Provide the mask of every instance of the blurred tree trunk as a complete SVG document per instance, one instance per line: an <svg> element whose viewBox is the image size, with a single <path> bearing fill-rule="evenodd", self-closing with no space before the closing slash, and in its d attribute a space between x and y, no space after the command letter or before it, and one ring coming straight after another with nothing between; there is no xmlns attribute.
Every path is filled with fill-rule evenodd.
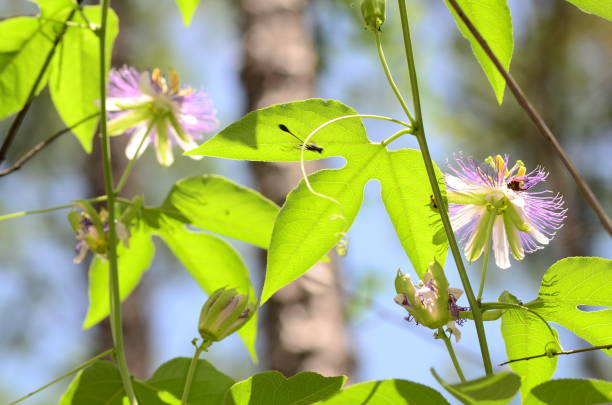
<svg viewBox="0 0 612 405"><path fill-rule="evenodd" d="M134 376L142 378L148 376L149 366L149 344L147 314L143 307L143 298L142 283L124 302L122 306L125 347L127 360L130 371ZM119 17L121 35L117 36L112 61L112 66L120 66L128 62L130 53L128 46L124 39L129 37L125 34L133 20L130 10L129 2L125 0L114 0L113 7ZM87 168L87 173L91 195L96 196L105 194L104 180L102 170L102 157L99 137L95 136L93 151L86 162ZM127 159L124 152L129 136L111 137L112 170L116 185L127 163ZM108 318L100 324L99 331L97 352L108 349L113 346L110 324ZM133 197L137 192L138 186L133 175L128 180L121 194L128 198Z"/></svg>
<svg viewBox="0 0 612 405"><path fill-rule="evenodd" d="M274 295L267 303L264 321L269 366L289 376L303 370L317 371L326 375L351 374L354 363L346 328L342 297L336 265L333 261L329 263L319 263L309 270L308 276L297 280ZM293 101L313 96L318 61L311 34L306 26L305 17L306 0L240 0L243 35L243 59L242 80L247 96L249 110L265 107L271 104ZM287 194L302 178L297 164L269 163L252 163L252 169L261 192L278 204L282 204ZM321 166L315 162L307 166L311 172Z"/></svg>

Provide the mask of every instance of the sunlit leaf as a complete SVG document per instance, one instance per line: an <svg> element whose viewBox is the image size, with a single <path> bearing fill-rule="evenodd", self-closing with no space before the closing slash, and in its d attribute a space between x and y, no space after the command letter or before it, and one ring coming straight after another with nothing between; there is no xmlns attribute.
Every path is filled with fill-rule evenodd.
<svg viewBox="0 0 612 405"><path fill-rule="evenodd" d="M324 401L318 402L317 405L393 405L397 404L408 405L444 405L448 403L444 397L434 389L424 385L409 381L396 379L376 381L365 382L349 386L330 398Z"/></svg>
<svg viewBox="0 0 612 405"><path fill-rule="evenodd" d="M606 19L612 21L612 2L605 0L567 0L568 2L573 4L585 12L594 14Z"/></svg>
<svg viewBox="0 0 612 405"><path fill-rule="evenodd" d="M119 277L120 297L123 301L137 286L144 272L149 268L154 256L154 246L152 242L150 233L146 227L142 226L131 229L132 233L129 240L129 248L120 241L117 247ZM109 315L109 262L95 255L89 269L89 298L90 302L87 314L82 328L87 329L93 326Z"/></svg>
<svg viewBox="0 0 612 405"><path fill-rule="evenodd" d="M502 314L501 330L505 345L508 359L516 359L545 353L549 344L556 348L556 340L542 320L535 315L527 311L519 309L508 309ZM527 396L532 387L550 379L556 370L557 356L551 358L545 357L510 363L510 366L514 372L521 376L521 395L523 399ZM505 293L506 302L518 305L518 300L509 293Z"/></svg>
<svg viewBox="0 0 612 405"><path fill-rule="evenodd" d="M544 275L539 293L540 306L533 308L547 320L558 324L566 328L595 346L609 344L612 333L612 260L594 257L570 257L559 261L549 268ZM612 357L612 351L602 351ZM590 306L595 308L579 308L579 306Z"/></svg>
<svg viewBox="0 0 612 405"><path fill-rule="evenodd" d="M608 404L612 403L612 382L592 379L561 379L557 380L552 380L539 385L532 389L530 394L523 403L523 405L585 405Z"/></svg>
<svg viewBox="0 0 612 405"><path fill-rule="evenodd" d="M434 376L443 387L465 405L503 405L509 403L517 393L520 387L521 379L518 375L505 371L490 376L477 379L458 384L449 384L442 380L432 369Z"/></svg>
<svg viewBox="0 0 612 405"><path fill-rule="evenodd" d="M240 185L220 176L210 175L202 175L179 180L171 190L162 206L164 210L176 211L188 219L190 224L206 230L243 241L264 248L269 246L273 226L280 207L256 191Z"/></svg>
<svg viewBox="0 0 612 405"><path fill-rule="evenodd" d="M181 13L183 20L185 27L190 25L194 14L201 0L176 0L177 5Z"/></svg>
<svg viewBox="0 0 612 405"><path fill-rule="evenodd" d="M174 254L178 258L201 288L209 294L222 287L236 288L240 293L248 294L256 302L256 295L249 278L249 271L238 254L228 243L214 236L204 233L199 233L188 230L183 224L165 217L162 227L157 232ZM256 360L255 346L258 314L256 313L238 332L251 354L252 358Z"/></svg>
<svg viewBox="0 0 612 405"><path fill-rule="evenodd" d="M218 405L222 404L226 391L234 384L234 380L214 368L214 366L205 360L199 359L188 398L188 404L197 404ZM187 358L174 358L160 366L146 383L150 386L162 391L168 392L177 398L182 398L185 382L191 359Z"/></svg>
<svg viewBox="0 0 612 405"><path fill-rule="evenodd" d="M223 405L308 405L325 399L339 390L347 378L343 376L335 377L325 377L313 372L302 372L286 379L279 371L268 371L253 376L243 381L238 382L232 386L226 395Z"/></svg>
<svg viewBox="0 0 612 405"><path fill-rule="evenodd" d="M56 51L50 71L49 86L52 99L57 110L64 122L68 127L99 111L100 87L99 37L93 30L87 27L87 21L77 12L73 18L74 23L79 25L68 27L64 36L63 45ZM92 147L92 142L97 124L97 120L92 119L76 127L72 131L80 141L85 151L90 152ZM118 33L118 19L113 10L109 8L106 37L106 71L108 72L114 40ZM83 12L94 29L99 27L101 20L101 6L88 6L83 8Z"/></svg>
<svg viewBox="0 0 612 405"><path fill-rule="evenodd" d="M462 9L484 38L505 69L509 70L513 49L512 19L506 0L457 0ZM446 1L449 9L455 18L456 23L462 35L470 41L472 50L490 82L496 95L498 102L502 103L506 84L504 79L471 33L455 12L451 5Z"/></svg>

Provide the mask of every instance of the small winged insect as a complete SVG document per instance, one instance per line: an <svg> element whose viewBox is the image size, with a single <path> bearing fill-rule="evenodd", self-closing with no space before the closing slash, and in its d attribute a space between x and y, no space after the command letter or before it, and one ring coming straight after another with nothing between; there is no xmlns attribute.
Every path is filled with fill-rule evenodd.
<svg viewBox="0 0 612 405"><path fill-rule="evenodd" d="M300 145L298 145L298 148L301 148L303 144L303 140L296 135L291 131L289 130L287 126L283 124L279 124L278 126L280 130L287 133L291 135L295 138L300 141ZM323 148L318 146L313 143L310 143L306 145L305 149L310 151L317 152L320 154L323 152Z"/></svg>
<svg viewBox="0 0 612 405"><path fill-rule="evenodd" d="M437 205L433 194L431 194L430 197L430 204L431 208L437 211L438 207Z"/></svg>

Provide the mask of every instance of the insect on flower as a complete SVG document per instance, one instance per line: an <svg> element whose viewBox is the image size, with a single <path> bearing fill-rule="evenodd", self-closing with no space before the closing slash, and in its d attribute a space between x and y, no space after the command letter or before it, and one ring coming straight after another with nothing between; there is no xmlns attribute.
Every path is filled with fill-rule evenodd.
<svg viewBox="0 0 612 405"><path fill-rule="evenodd" d="M289 130L287 126L283 124L279 124L278 126L280 130L289 134L296 138L299 142L300 140L300 145L298 145L298 148L302 148L304 144L303 140L292 132L293 131ZM306 145L305 149L311 151L317 152L320 154L322 153L324 149L323 148L318 146L313 143L310 143Z"/></svg>

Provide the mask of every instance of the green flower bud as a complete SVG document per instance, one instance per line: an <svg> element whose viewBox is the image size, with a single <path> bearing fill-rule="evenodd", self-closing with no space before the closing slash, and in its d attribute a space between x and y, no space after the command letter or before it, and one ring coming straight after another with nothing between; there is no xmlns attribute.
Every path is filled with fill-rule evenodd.
<svg viewBox="0 0 612 405"><path fill-rule="evenodd" d="M385 21L385 10L386 0L362 0L361 7L362 16L363 16L366 28L373 30L380 30Z"/></svg>
<svg viewBox="0 0 612 405"><path fill-rule="evenodd" d="M211 294L202 309L199 321L199 331L201 336L205 339L211 341L220 341L240 328L250 319L255 312L256 308L256 303L250 302L247 295L239 295L235 289L227 289L223 287Z"/></svg>

